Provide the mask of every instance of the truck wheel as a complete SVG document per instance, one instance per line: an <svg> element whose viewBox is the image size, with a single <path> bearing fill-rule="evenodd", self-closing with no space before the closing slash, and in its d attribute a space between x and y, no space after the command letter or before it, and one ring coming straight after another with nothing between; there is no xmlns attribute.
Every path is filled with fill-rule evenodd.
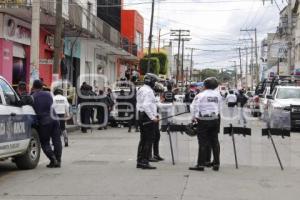
<svg viewBox="0 0 300 200"><path fill-rule="evenodd" d="M40 142L38 134L36 130L32 128L31 131L32 131L31 135L31 139L28 147L26 152L23 155L15 157L14 161L19 169L25 170L30 169L35 169L38 164L40 158L40 154L41 148Z"/></svg>

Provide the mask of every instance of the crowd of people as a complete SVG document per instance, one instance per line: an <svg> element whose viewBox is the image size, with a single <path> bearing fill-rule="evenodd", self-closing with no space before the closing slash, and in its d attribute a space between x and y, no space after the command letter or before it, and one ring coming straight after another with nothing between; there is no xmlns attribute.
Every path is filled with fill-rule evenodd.
<svg viewBox="0 0 300 200"><path fill-rule="evenodd" d="M144 78L144 85L138 89L129 85L129 91L121 89L118 94L112 92L109 87L106 91L100 90L97 92L93 91L93 87L84 82L81 86L78 96L78 110L80 113L80 125L82 133L85 133L95 125L100 130L107 129L108 123L112 122L110 118L110 113L115 107L119 111L117 116L128 128L129 133L134 125L136 132L140 132L140 141L138 146L137 163L137 168L148 169L157 169L149 163L165 160L161 156L159 151L160 133L160 128L159 109L156 96L160 96L160 102L173 105L176 93L173 88L174 84L170 81L165 82L166 90L157 83L159 79L155 74L146 74ZM61 167L62 147L61 136L63 136L65 147L69 146L69 141L66 126L66 117L70 116L68 99L63 94L63 90L57 88L52 95L50 91L44 91L42 81L36 80L33 84L30 96L27 92L26 83L19 83L17 91L21 99L17 106L28 105L32 105L37 115L38 125L38 130L42 149L51 162L46 167L53 168ZM184 101L187 105L187 110L193 115L193 123L197 123L197 132L199 147L197 166L188 168L191 170L203 171L205 167L213 167L214 171L219 171L220 159L220 149L218 137L220 130L220 105L223 100L220 94L216 89L218 85L216 78L209 78L204 81L204 86L202 89L192 90L187 86ZM246 120L243 109L248 100L244 90L239 90L237 94L231 89L225 98L232 116L236 106L241 108L240 117L246 125ZM136 81L132 74L128 79ZM129 81L121 80L122 84ZM211 161L211 153L213 156L213 161Z"/></svg>

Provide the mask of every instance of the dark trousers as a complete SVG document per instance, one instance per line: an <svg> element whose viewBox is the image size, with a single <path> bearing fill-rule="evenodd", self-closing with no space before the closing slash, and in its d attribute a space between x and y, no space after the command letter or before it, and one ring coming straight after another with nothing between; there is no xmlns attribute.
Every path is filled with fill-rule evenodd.
<svg viewBox="0 0 300 200"><path fill-rule="evenodd" d="M213 160L213 164L216 165L220 165L220 146L218 137L219 129L220 125L219 120L200 120L198 124L198 141L199 145L198 160L198 165L200 166L204 166L207 161L209 153L210 155L212 149L214 159Z"/></svg>
<svg viewBox="0 0 300 200"><path fill-rule="evenodd" d="M64 118L66 116L63 114L58 114L59 119L59 123L61 131L67 130L66 129L66 123L65 125L66 121Z"/></svg>
<svg viewBox="0 0 300 200"><path fill-rule="evenodd" d="M159 144L161 135L160 132L159 127L159 123L158 123L154 124L154 126L155 131L154 136L153 143L151 151L150 152L150 156L149 156L151 159L152 155L152 150L153 148L153 154L154 156L158 156L160 155L159 150Z"/></svg>
<svg viewBox="0 0 300 200"><path fill-rule="evenodd" d="M81 127L82 132L86 132L87 131L87 127L84 127L90 125L91 121L92 110L87 106L85 106L81 108L80 116L81 118L81 122L84 126Z"/></svg>
<svg viewBox="0 0 300 200"><path fill-rule="evenodd" d="M59 161L61 161L62 151L62 144L60 136L61 136L61 131L59 126L59 122L55 120L54 120L47 124L41 125L40 124L39 131L39 135L42 149L46 156L51 160L53 160L53 158L55 158ZM50 144L50 138L52 141L52 143L54 147L53 151L52 148Z"/></svg>
<svg viewBox="0 0 300 200"><path fill-rule="evenodd" d="M137 162L148 164L148 161L152 146L154 137L155 123L152 122L146 115L147 114L141 114L139 122L140 128L140 141L138 147ZM144 125L145 122L151 122L148 124Z"/></svg>

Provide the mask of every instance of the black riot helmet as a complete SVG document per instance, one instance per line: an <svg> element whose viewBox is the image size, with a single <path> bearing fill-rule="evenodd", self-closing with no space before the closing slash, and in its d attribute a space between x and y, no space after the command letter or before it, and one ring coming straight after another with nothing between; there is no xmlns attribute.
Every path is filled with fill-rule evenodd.
<svg viewBox="0 0 300 200"><path fill-rule="evenodd" d="M159 79L157 76L157 75L151 73L147 73L144 77L144 84L145 84L151 87L152 88L156 87L155 86L155 84Z"/></svg>
<svg viewBox="0 0 300 200"><path fill-rule="evenodd" d="M215 90L218 86L219 84L216 78L214 77L210 77L204 80L204 87L207 89Z"/></svg>

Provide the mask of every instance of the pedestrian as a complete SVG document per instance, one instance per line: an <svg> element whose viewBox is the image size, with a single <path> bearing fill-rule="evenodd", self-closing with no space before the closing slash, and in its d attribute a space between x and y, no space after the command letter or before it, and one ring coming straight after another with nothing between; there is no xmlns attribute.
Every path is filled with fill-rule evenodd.
<svg viewBox="0 0 300 200"><path fill-rule="evenodd" d="M193 101L195 97L195 93L191 90L190 86L187 86L185 93L184 101L182 102L186 103L186 106L187 112L191 112L191 104Z"/></svg>
<svg viewBox="0 0 300 200"><path fill-rule="evenodd" d="M65 148L69 146L69 142L68 135L66 128L66 117L67 119L70 115L70 111L69 113L70 106L68 101L66 97L64 96L63 95L63 91L60 89L55 89L54 94L53 101L53 107L55 111L58 116L60 125L60 129L64 139Z"/></svg>
<svg viewBox="0 0 300 200"><path fill-rule="evenodd" d="M132 71L132 78L131 79L134 84L137 80L138 82L139 77L139 73L136 68Z"/></svg>
<svg viewBox="0 0 300 200"><path fill-rule="evenodd" d="M20 81L17 88L17 92L20 98L20 101L17 102L17 106L21 106L19 107L26 105L31 105L32 107L33 103L33 99L32 96L31 96L27 93L27 89L26 84L25 82Z"/></svg>
<svg viewBox="0 0 300 200"><path fill-rule="evenodd" d="M137 92L137 110L139 115L140 137L140 141L138 147L137 164L136 168L149 169L156 169L156 167L150 165L148 160L152 146L154 136L155 132L155 126L159 121L155 96L153 91L155 84L158 80L158 78L155 74L147 73L144 78L144 84Z"/></svg>
<svg viewBox="0 0 300 200"><path fill-rule="evenodd" d="M98 95L100 96L98 102L102 103L102 105L97 106L97 120L99 125L101 125L98 129L98 130L107 129L107 122L108 116L104 116L109 114L108 113L109 105L108 107L109 102L108 101L108 97L105 95L103 90L99 90L99 94Z"/></svg>
<svg viewBox="0 0 300 200"><path fill-rule="evenodd" d="M234 109L237 104L237 96L235 95L233 90L230 90L228 96L227 94L226 101L227 103L230 116L230 118L233 118Z"/></svg>
<svg viewBox="0 0 300 200"><path fill-rule="evenodd" d="M242 120L245 127L247 123L247 122L245 114L245 111L244 106L247 104L248 98L245 94L245 93L244 89L240 89L242 90L239 90L237 97L237 104L239 108L240 118L238 122L239 122L240 125Z"/></svg>
<svg viewBox="0 0 300 200"><path fill-rule="evenodd" d="M222 99L219 93L215 90L218 86L218 82L215 77L205 79L204 84L204 90L196 96L193 103L193 107L194 111L192 112L193 116L193 121L198 123L197 128L197 133L199 148L197 166L188 168L191 170L204 171L204 167L206 166L207 157L212 148L213 154L213 161L212 165L214 170L218 172L220 164L220 147L219 142L218 135L220 128L220 119L219 117Z"/></svg>
<svg viewBox="0 0 300 200"><path fill-rule="evenodd" d="M50 161L50 163L46 166L49 168L57 168L61 167L62 145L60 136L61 134L58 120L53 117L57 117L55 111L52 109L53 101L52 95L48 91L43 91L43 83L39 80L35 80L33 83L33 90L34 88L33 98L34 100L33 107L36 113L38 122L38 131L42 149ZM53 151L49 141L52 140L52 143L54 147Z"/></svg>
<svg viewBox="0 0 300 200"><path fill-rule="evenodd" d="M88 127L91 123L91 117L92 113L91 106L87 105L90 101L90 94L89 89L90 89L89 85L84 82L81 87L80 89L80 93L81 93L78 98L78 102L80 109L80 117L81 129L82 133L87 133L87 129Z"/></svg>
<svg viewBox="0 0 300 200"><path fill-rule="evenodd" d="M131 80L131 71L130 67L127 67L127 70L125 72L125 76L128 82L129 81Z"/></svg>
<svg viewBox="0 0 300 200"><path fill-rule="evenodd" d="M167 91L163 93L164 104L165 103L172 103L177 100L175 98L175 94L172 90L172 86L171 83L167 83Z"/></svg>

